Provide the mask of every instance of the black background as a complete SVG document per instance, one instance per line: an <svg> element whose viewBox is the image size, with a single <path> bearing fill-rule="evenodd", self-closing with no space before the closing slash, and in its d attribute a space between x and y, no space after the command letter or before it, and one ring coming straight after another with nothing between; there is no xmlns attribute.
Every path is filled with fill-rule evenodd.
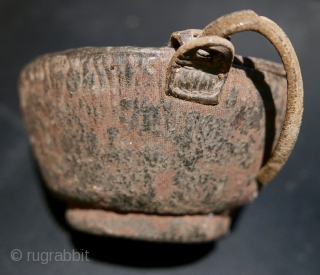
<svg viewBox="0 0 320 275"><path fill-rule="evenodd" d="M261 274L305 274L320 274L320 176L319 172L320 140L319 118L320 114L319 70L320 28L320 1L203 1L141 1L72 0L65 1L41 0L0 0L0 222L0 274ZM24 65L39 54L85 46L165 46L172 31L193 28L202 28L221 15L243 9L251 9L262 15L266 16L280 25L290 38L299 58L305 87L305 110L301 132L295 148L288 162L276 178L263 191L257 200L243 210L231 234L215 243L184 245L156 244L91 236L70 230L64 221L63 214L65 205L52 197L46 192L32 157L24 124L21 116L16 85L19 72ZM276 61L280 60L276 52L269 42L257 34L243 33L233 36L232 41L238 54L260 57ZM27 261L27 252L64 252L89 251L89 261L77 262L52 262ZM20 249L23 255L22 260L15 262L9 257L12 249ZM135 15L139 22L130 26L131 15Z"/></svg>

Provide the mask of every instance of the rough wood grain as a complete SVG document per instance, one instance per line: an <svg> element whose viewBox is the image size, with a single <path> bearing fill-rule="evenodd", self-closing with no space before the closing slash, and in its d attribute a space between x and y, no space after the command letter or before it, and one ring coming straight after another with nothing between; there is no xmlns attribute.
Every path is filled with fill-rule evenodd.
<svg viewBox="0 0 320 275"><path fill-rule="evenodd" d="M86 48L67 51L40 57L28 65L21 74L20 87L21 104L34 150L49 188L66 199L84 202L96 207L117 211L167 214L218 213L250 202L257 194L256 178L267 150L278 137L282 124L286 101L286 81L284 76L267 71L263 72L241 66L241 59L232 67L219 99L219 104L215 106L203 105L167 96L164 92L166 69L174 53L172 48L143 48L122 47L118 48Z"/></svg>

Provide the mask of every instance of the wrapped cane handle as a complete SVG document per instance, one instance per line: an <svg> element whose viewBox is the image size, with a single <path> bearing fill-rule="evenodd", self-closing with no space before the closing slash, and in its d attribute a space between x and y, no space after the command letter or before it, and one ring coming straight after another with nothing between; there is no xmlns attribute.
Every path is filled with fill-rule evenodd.
<svg viewBox="0 0 320 275"><path fill-rule="evenodd" d="M282 60L287 78L287 108L282 130L278 142L269 159L259 172L257 179L262 185L266 185L280 170L287 160L294 146L298 136L302 119L303 109L303 84L300 69L299 62L293 47L289 39L280 27L272 21L249 10L245 10L229 14L221 17L206 26L203 31L199 34L198 38L215 35L226 38L236 33L244 31L255 31L265 36L274 46L278 52Z"/></svg>

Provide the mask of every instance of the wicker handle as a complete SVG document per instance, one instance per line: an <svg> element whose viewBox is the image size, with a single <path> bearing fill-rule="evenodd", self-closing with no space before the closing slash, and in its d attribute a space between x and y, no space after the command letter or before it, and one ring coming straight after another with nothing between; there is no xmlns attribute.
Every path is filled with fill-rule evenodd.
<svg viewBox="0 0 320 275"><path fill-rule="evenodd" d="M215 35L226 38L236 33L244 31L255 31L265 36L274 46L277 50L283 62L287 77L287 106L285 118L281 134L277 144L268 161L261 169L258 175L257 179L261 184L266 185L280 170L287 160L295 144L300 128L303 111L303 84L298 60L296 54L290 41L286 35L279 26L267 18L258 15L251 10L232 13L219 18L211 23L199 34L198 38Z"/></svg>

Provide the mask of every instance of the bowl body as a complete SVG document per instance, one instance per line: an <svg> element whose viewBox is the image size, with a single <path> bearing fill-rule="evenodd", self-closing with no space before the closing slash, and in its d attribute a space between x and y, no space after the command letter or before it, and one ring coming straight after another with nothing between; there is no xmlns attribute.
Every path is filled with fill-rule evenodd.
<svg viewBox="0 0 320 275"><path fill-rule="evenodd" d="M21 74L19 85L21 104L34 152L48 187L68 201L93 209L97 208L115 212L172 215L198 215L210 213L222 213L251 201L257 194L258 186L256 178L260 168L270 155L280 133L285 113L286 101L286 80L284 71L281 65L259 59L237 57L219 96L219 104L215 106L204 105L168 96L164 92L167 67L174 52L172 48L107 47L103 48L82 48L41 56L26 66Z"/></svg>

